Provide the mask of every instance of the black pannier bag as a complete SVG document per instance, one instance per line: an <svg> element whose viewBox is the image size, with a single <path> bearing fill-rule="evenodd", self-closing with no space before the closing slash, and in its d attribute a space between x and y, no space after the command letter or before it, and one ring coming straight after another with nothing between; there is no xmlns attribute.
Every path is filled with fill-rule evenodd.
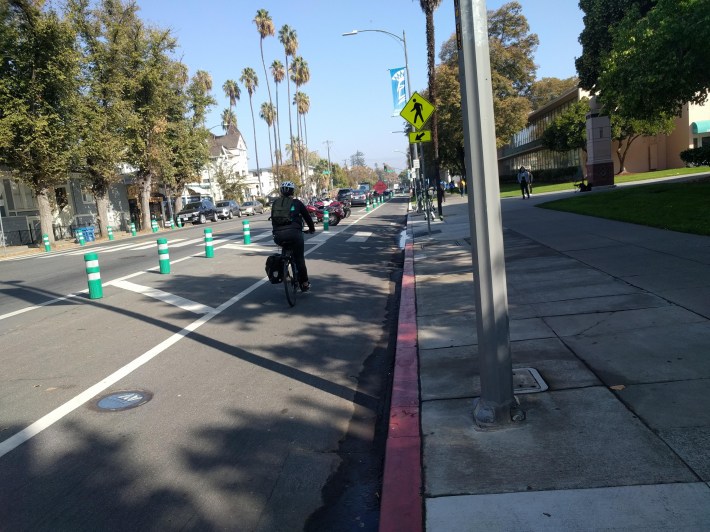
<svg viewBox="0 0 710 532"><path fill-rule="evenodd" d="M281 255L271 255L267 258L265 268L266 273L269 279L272 284L277 284L283 282L283 276L282 259Z"/></svg>

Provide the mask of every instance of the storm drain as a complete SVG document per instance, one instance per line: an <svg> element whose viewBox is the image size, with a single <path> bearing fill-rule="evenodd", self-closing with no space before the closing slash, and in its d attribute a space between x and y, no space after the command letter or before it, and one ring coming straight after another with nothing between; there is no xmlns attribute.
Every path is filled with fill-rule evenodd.
<svg viewBox="0 0 710 532"><path fill-rule="evenodd" d="M533 368L515 368L513 371L513 390L514 394L520 394L539 393L547 390L548 386L542 378L538 371Z"/></svg>
<svg viewBox="0 0 710 532"><path fill-rule="evenodd" d="M124 390L126 391L115 392L101 396L93 402L92 406L101 411L121 411L134 408L143 405L152 399L152 393L144 390Z"/></svg>

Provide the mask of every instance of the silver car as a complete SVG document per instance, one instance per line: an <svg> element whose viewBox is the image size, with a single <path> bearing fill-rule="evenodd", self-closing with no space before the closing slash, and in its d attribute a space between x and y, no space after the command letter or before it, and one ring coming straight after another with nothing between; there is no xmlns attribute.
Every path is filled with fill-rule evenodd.
<svg viewBox="0 0 710 532"><path fill-rule="evenodd" d="M219 218L224 219L231 219L235 216L240 217L242 216L241 209L239 205L236 201L232 200L221 200L216 203L216 207Z"/></svg>
<svg viewBox="0 0 710 532"><path fill-rule="evenodd" d="M243 214L248 215L261 214L264 210L263 205L258 201L247 201L242 204L241 207Z"/></svg>

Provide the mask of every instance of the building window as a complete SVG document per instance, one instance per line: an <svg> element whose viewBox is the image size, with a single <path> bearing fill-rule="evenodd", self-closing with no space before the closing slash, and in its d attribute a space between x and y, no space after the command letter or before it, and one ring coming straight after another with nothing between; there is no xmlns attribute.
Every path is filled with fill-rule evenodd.
<svg viewBox="0 0 710 532"><path fill-rule="evenodd" d="M12 181L11 184L11 189L14 205L16 210L32 210L36 208L33 200L33 195L30 189L24 183Z"/></svg>
<svg viewBox="0 0 710 532"><path fill-rule="evenodd" d="M88 204L93 204L94 202L94 196L92 192L87 188L82 188L82 192L81 194L83 203Z"/></svg>

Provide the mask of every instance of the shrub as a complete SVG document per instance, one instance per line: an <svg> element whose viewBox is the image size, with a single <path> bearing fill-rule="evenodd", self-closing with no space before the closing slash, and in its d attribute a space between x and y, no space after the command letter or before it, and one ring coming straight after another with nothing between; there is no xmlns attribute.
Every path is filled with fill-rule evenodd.
<svg viewBox="0 0 710 532"><path fill-rule="evenodd" d="M685 162L687 167L698 166L705 166L710 165L710 145L706 146L685 150L680 153L680 158Z"/></svg>

